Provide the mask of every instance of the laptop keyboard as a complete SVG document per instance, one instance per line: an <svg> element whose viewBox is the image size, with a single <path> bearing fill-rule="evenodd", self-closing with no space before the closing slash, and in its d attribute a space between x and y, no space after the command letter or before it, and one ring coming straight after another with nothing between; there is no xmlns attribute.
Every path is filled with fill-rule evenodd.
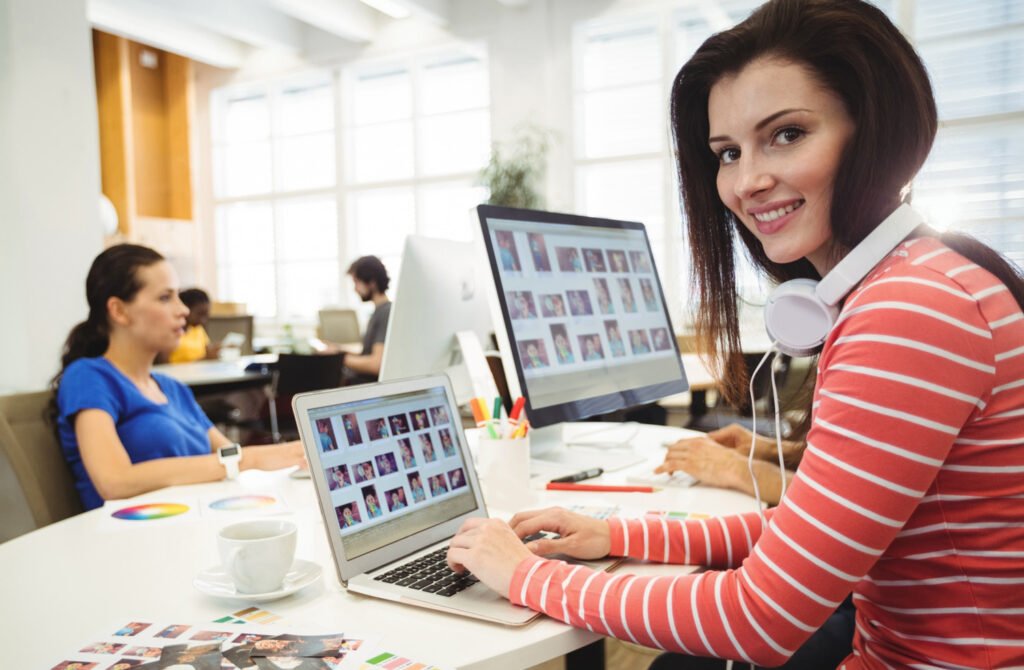
<svg viewBox="0 0 1024 670"><path fill-rule="evenodd" d="M374 577L374 580L414 589L441 596L450 597L480 581L469 572L457 573L449 568L446 560L447 546L427 554L417 559ZM524 543L537 539L551 536L544 533L539 533L523 538Z"/></svg>
<svg viewBox="0 0 1024 670"><path fill-rule="evenodd" d="M480 580L468 572L456 573L449 568L446 561L447 548L442 548L382 574L373 579L442 596L449 597L471 586Z"/></svg>

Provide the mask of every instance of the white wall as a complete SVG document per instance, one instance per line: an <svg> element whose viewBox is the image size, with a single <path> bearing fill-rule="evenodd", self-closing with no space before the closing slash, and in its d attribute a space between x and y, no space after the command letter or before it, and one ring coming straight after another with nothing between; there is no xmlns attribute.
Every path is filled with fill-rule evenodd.
<svg viewBox="0 0 1024 670"><path fill-rule="evenodd" d="M62 343L71 327L86 316L85 279L90 263L103 246L98 207L100 189L97 117L90 28L86 19L85 0L0 0L0 316L0 392L41 389L57 370Z"/></svg>

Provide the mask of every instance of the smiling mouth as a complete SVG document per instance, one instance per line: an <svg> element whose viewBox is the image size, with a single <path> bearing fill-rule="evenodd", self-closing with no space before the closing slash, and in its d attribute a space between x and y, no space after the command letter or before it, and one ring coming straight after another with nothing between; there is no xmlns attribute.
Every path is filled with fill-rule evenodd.
<svg viewBox="0 0 1024 670"><path fill-rule="evenodd" d="M757 213L752 215L755 220L759 223L770 223L800 208L805 204L805 200L799 200L789 205L773 210Z"/></svg>

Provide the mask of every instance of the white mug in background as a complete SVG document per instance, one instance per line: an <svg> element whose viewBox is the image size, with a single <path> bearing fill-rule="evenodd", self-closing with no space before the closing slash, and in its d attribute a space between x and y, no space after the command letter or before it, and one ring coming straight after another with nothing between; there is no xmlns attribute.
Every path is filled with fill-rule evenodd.
<svg viewBox="0 0 1024 670"><path fill-rule="evenodd" d="M218 547L224 572L230 577L239 593L252 594L268 593L281 588L284 578L293 562L296 548L297 528L292 522L283 520L261 519L234 523L219 530L217 535Z"/></svg>
<svg viewBox="0 0 1024 670"><path fill-rule="evenodd" d="M487 505L505 512L517 512L528 507L536 502L536 496L530 486L530 439L528 435L519 439L487 439L481 435L476 451L476 466Z"/></svg>

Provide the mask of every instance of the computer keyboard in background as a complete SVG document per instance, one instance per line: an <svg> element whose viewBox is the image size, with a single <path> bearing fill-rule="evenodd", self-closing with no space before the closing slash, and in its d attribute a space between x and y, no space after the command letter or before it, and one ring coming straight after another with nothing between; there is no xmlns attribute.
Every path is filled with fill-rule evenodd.
<svg viewBox="0 0 1024 670"><path fill-rule="evenodd" d="M647 485L658 487L687 488L693 486L699 482L687 473L680 471L671 474L665 473L641 472L627 475L626 479L628 483Z"/></svg>

